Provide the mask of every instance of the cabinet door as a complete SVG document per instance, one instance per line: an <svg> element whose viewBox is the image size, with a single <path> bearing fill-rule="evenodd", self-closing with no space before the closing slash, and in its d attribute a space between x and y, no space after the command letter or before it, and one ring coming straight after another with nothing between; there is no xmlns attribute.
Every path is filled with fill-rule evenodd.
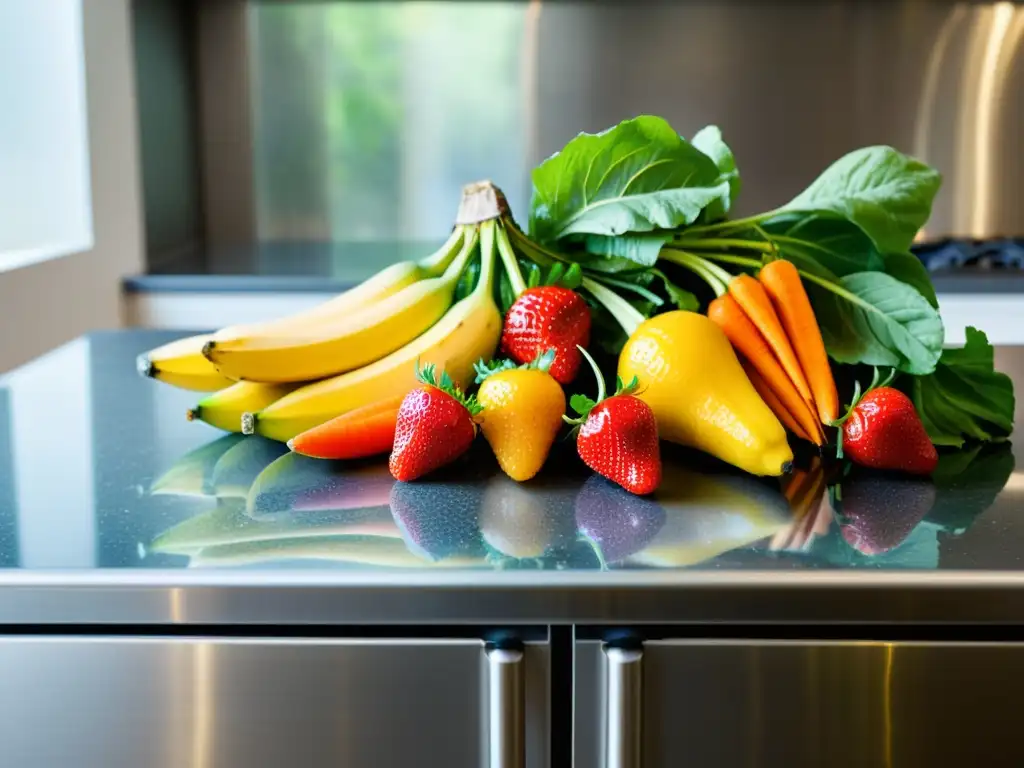
<svg viewBox="0 0 1024 768"><path fill-rule="evenodd" d="M936 768L984 764L987 768L1024 765L1024 742L1020 738L1024 701L1024 644L706 641L648 641L638 652L611 651L598 642L576 643L575 765L608 768L723 768L761 766L768 768Z"/></svg>
<svg viewBox="0 0 1024 768"><path fill-rule="evenodd" d="M527 645L525 651L488 652L478 640L295 640L63 637L59 638L0 638L0 764L25 768L226 768L230 767L377 768L441 765L448 767L545 768L548 763L548 645Z"/></svg>

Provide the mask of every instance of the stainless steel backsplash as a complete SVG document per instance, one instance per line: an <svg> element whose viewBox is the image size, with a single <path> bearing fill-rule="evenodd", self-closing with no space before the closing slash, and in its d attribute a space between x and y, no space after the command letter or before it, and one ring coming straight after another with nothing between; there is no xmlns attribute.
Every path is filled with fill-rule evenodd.
<svg viewBox="0 0 1024 768"><path fill-rule="evenodd" d="M596 131L642 112L662 115L687 137L708 123L718 124L736 154L744 185L737 214L756 212L784 203L841 154L860 146L886 142L941 169L946 180L924 237L1024 235L1024 46L1024 3L955 3L938 0L809 2L533 2L527 3L269 3L253 5L253 90L258 229L261 238L373 239L396 233L407 238L441 235L449 227L459 184L481 177L495 178L523 214L529 197L529 169L581 130Z"/></svg>
<svg viewBox="0 0 1024 768"><path fill-rule="evenodd" d="M625 5L544 3L535 18L539 73L535 105L536 134L530 154L533 161L561 145L580 129L595 130L637 113L660 113L687 137L709 122L718 123L736 154L744 184L738 214L767 210L793 196L832 160L858 146L886 142L941 169L945 181L925 236L932 237L949 234L983 236L1024 233L1024 5L1011 3L881 2L848 1L825 3L682 2L677 4Z"/></svg>

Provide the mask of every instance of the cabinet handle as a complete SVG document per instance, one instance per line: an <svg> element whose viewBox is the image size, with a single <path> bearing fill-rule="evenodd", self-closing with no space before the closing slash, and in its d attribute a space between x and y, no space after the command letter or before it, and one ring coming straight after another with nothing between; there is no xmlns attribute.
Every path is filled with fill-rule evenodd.
<svg viewBox="0 0 1024 768"><path fill-rule="evenodd" d="M524 663L522 650L497 648L487 650L489 681L489 768L525 768L525 713L524 690Z"/></svg>
<svg viewBox="0 0 1024 768"><path fill-rule="evenodd" d="M604 736L605 768L641 768L642 694L642 650L606 646L604 650L606 661L606 719Z"/></svg>

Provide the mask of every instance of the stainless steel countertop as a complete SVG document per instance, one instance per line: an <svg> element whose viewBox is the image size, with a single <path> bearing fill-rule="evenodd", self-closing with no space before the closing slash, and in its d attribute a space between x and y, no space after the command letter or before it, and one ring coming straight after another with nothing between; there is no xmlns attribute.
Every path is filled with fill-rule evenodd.
<svg viewBox="0 0 1024 768"><path fill-rule="evenodd" d="M427 483L394 483L380 460L347 465L303 459L257 438L225 437L182 416L197 397L136 376L134 356L177 335L163 332L116 332L83 337L0 380L0 624L420 624L766 622L1017 622L1024 614L1024 525L1020 504L1021 475L1009 445L945 455L933 482L865 473L802 473L795 488L742 476L692 452L666 447L666 484L653 499L636 499L586 472L563 442L540 478L522 486L498 474L486 446ZM1024 349L999 349L996 360L1020 382L1024 376ZM823 487L838 480L842 486L842 507L832 502Z"/></svg>

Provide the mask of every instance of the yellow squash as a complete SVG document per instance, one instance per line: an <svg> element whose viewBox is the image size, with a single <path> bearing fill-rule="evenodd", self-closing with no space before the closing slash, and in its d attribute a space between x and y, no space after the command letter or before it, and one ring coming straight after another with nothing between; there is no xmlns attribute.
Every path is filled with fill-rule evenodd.
<svg viewBox="0 0 1024 768"><path fill-rule="evenodd" d="M565 411L565 399L560 385L545 370L518 368L489 375L482 383L477 394L477 400L484 407L481 416L481 429L504 472L513 479L521 482L534 477L543 465L562 423L562 416Z"/></svg>
<svg viewBox="0 0 1024 768"><path fill-rule="evenodd" d="M728 340L720 328L705 316L685 311L671 311L644 321L630 337L620 355L618 374L625 382L637 377L642 384L637 396L649 404L656 415L660 438L702 450L726 462L755 475L778 476L787 470L793 458L784 428L753 388Z"/></svg>

